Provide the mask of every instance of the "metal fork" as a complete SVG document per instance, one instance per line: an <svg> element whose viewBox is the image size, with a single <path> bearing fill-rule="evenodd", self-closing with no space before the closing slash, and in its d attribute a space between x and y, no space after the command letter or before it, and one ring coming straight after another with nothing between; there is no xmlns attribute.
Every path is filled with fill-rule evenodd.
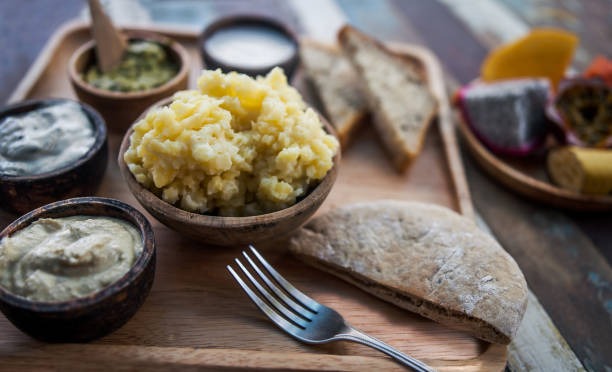
<svg viewBox="0 0 612 372"><path fill-rule="evenodd" d="M341 340L353 341L369 346L382 352L393 358L403 365L410 367L416 371L434 371L430 367L416 359L398 351L385 343L358 330L349 325L338 312L315 301L294 287L275 270L252 245L248 246L258 262L274 280L274 282L270 279L247 253L243 251L242 254L252 269L267 288L261 285L239 259L234 259L237 265L263 298L256 294L242 279L230 265L226 267L237 282L256 305L275 323L283 330L300 341L311 344L318 344Z"/></svg>

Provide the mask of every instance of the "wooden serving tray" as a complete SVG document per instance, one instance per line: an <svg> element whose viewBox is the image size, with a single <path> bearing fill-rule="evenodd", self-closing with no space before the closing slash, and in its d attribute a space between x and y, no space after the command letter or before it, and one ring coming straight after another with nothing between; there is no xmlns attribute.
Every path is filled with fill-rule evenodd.
<svg viewBox="0 0 612 372"><path fill-rule="evenodd" d="M99 340L85 344L47 344L35 341L19 331L4 317L0 317L0 365L7 369L58 367L104 369L122 367L126 369L145 368L163 370L174 368L217 370L251 368L287 370L403 370L400 366L378 352L357 344L341 342L319 346L309 346L296 341L278 329L250 301L229 275L225 268L244 247L214 248L188 240L162 225L147 214L155 229L158 253L156 278L150 295L138 313L121 329ZM370 126L366 125L343 154L338 180L320 212L348 203L387 198L414 200L439 204L472 216L472 206L450 119L451 115L438 62L427 50L399 44L398 49L422 59L427 68L432 89L440 100L439 120L429 131L423 151L407 174L399 175L393 170ZM268 246L258 247L273 265L295 285L317 300L338 310L353 325L442 371L502 371L506 361L506 346L485 343L461 331L453 330L384 302L332 276L303 265L286 251L286 242L277 242ZM55 34L12 96L11 101L52 96L74 98L67 76L67 62L72 52L90 38L88 25L73 23L64 26ZM109 134L110 161L98 195L120 199L144 211L129 192L119 173L116 158L121 134ZM153 30L176 39L188 48L192 59L191 87L202 65L197 47L197 33L157 28ZM16 217L0 213L0 228Z"/></svg>

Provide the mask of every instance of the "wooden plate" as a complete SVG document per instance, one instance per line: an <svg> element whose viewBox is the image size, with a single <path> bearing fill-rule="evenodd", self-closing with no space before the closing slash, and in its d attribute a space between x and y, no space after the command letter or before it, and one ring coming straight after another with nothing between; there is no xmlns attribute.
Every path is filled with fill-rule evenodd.
<svg viewBox="0 0 612 372"><path fill-rule="evenodd" d="M546 172L545 155L523 159L503 157L494 154L479 141L458 113L459 120L457 120L460 131L470 152L481 166L493 177L504 185L518 193L532 199L552 206L579 211L612 211L612 196L588 195L581 194L555 186L549 180Z"/></svg>

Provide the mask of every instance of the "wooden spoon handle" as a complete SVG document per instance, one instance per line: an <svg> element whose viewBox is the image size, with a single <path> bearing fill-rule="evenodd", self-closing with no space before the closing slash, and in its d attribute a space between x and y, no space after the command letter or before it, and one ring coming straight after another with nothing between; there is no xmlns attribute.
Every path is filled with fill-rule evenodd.
<svg viewBox="0 0 612 372"><path fill-rule="evenodd" d="M125 36L115 27L110 19L103 10L99 0L88 0L92 22L92 31L96 46L97 59L98 65L102 72L109 72L119 64L127 46L127 42Z"/></svg>

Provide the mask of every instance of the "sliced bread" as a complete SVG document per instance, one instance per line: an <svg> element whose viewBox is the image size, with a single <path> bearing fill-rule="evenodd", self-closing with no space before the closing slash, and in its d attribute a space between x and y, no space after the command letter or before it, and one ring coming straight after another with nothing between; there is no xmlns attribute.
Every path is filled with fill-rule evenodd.
<svg viewBox="0 0 612 372"><path fill-rule="evenodd" d="M437 111L437 101L427 86L427 77L421 61L406 55L394 53L378 41L350 26L344 26L340 31L338 36L340 44L358 73L370 110L374 115L375 125L385 147L396 169L401 172L406 170L421 150L427 130Z"/></svg>
<svg viewBox="0 0 612 372"><path fill-rule="evenodd" d="M340 50L312 41L302 41L300 48L300 58L306 74L316 89L326 115L336 130L341 143L343 147L347 146L351 134L367 114L367 105L365 99L358 86L356 73L350 63Z"/></svg>
<svg viewBox="0 0 612 372"><path fill-rule="evenodd" d="M377 201L342 207L315 218L297 232L290 241L290 250L305 262L337 276L382 299L441 323L470 332L477 337L490 342L508 344L519 327L527 305L527 286L523 274L511 256L490 236L482 231L471 221L446 208L430 204L395 201Z"/></svg>

